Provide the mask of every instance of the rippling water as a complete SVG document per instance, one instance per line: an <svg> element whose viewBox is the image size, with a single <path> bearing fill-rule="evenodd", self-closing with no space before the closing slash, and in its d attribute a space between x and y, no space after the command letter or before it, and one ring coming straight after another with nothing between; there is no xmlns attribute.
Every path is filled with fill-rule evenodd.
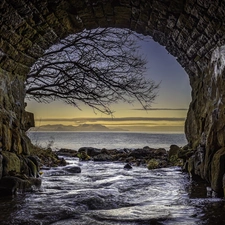
<svg viewBox="0 0 225 225"><path fill-rule="evenodd" d="M68 158L69 163L68 168L75 165L81 167L82 171L80 174L71 174L65 171L65 167L60 167L48 170L43 170L43 184L41 190L37 190L31 193L19 194L12 199L2 198L0 208L1 212L0 219L0 224L6 225L17 224L30 224L79 225L95 224L98 225L107 224L112 225L116 224L127 225L167 224L171 225L212 224L224 224L222 223L210 223L211 217L207 215L207 206L212 214L212 206L217 206L217 214L219 207L224 207L223 199L219 199L207 198L204 184L197 185L189 180L186 174L183 174L179 168L175 167L162 169L158 169L150 171L143 167L135 167L131 170L124 170L122 163L112 163L80 162L76 160ZM215 217L212 222L217 222Z"/></svg>
<svg viewBox="0 0 225 225"><path fill-rule="evenodd" d="M41 145L44 147L51 143L53 149L66 148L74 149L76 150L80 148L86 146L86 147L105 148L109 149L116 148L142 148L145 146L149 146L155 148L164 148L168 149L171 144L175 144L179 146L183 146L187 144L184 134L180 133L154 133L120 132L29 132L28 134L34 144Z"/></svg>
<svg viewBox="0 0 225 225"><path fill-rule="evenodd" d="M73 158L65 158L70 164L64 167L44 169L42 177L43 183L41 189L25 194L21 193L11 198L0 198L0 225L37 225L35 224L44 225L50 224L55 225L87 225L91 224L96 225L142 225L157 224L166 225L225 224L224 211L225 213L225 205L223 199L207 197L206 189L207 185L201 181L197 183L189 180L187 174L181 172L180 168L176 167L152 170L151 171L144 167L135 167L131 170L123 170L123 163L99 162L81 162ZM67 173L66 167L80 166L82 172L79 174Z"/></svg>

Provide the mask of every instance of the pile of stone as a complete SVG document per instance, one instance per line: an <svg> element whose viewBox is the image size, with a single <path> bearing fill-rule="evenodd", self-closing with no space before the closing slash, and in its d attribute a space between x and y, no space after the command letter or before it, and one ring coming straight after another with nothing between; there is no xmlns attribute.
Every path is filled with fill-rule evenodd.
<svg viewBox="0 0 225 225"><path fill-rule="evenodd" d="M78 157L82 161L90 161L88 160L99 161L124 162L126 165L125 167L129 168L128 164L132 169L132 166L146 166L150 169L165 167L173 165L182 165L181 161L178 157L179 151L180 153L181 148L175 145L171 145L169 151L163 148L159 148L157 149L148 147L148 146L142 148L134 149L104 149L106 148L101 149L90 147L81 147L78 151L71 149L61 149L55 153L60 156L74 157Z"/></svg>

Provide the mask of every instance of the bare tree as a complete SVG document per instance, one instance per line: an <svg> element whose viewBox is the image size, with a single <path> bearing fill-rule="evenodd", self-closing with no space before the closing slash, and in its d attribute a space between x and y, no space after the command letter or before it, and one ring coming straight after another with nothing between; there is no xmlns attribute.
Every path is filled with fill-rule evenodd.
<svg viewBox="0 0 225 225"><path fill-rule="evenodd" d="M33 99L39 102L50 102L56 100L62 100L67 103L79 108L79 102L82 102L97 110L107 114L112 114L110 104L122 101L131 103L137 100L145 109L150 107L156 96L156 92L158 85L152 80L145 78L146 68L146 61L138 52L137 39L130 30L122 29L109 28L103 29L99 28L94 30L85 30L79 34L69 36L47 50L44 54L33 66L27 77L26 84L26 91L28 99Z"/></svg>

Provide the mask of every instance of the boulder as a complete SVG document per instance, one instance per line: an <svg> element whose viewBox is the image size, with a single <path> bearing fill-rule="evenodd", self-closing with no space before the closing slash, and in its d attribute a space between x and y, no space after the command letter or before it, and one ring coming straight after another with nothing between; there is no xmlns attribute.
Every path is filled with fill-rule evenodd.
<svg viewBox="0 0 225 225"><path fill-rule="evenodd" d="M99 154L93 157L93 160L96 161L112 161L113 159L114 158L110 155L105 153L100 153L102 154Z"/></svg>
<svg viewBox="0 0 225 225"><path fill-rule="evenodd" d="M97 155L101 153L101 149L99 149L91 147L81 147L78 151L78 153L85 152L88 156L92 157Z"/></svg>
<svg viewBox="0 0 225 225"><path fill-rule="evenodd" d="M169 150L168 153L168 159L171 165L176 166L182 166L183 164L183 163L179 157L180 151L181 153L181 148L179 146L175 145L171 145Z"/></svg>
<svg viewBox="0 0 225 225"><path fill-rule="evenodd" d="M18 156L14 153L7 151L2 151L1 153L3 157L3 176L6 176L11 174L12 173L20 173L21 171L21 162Z"/></svg>
<svg viewBox="0 0 225 225"><path fill-rule="evenodd" d="M69 167L65 167L65 170L70 173L81 173L81 168L77 166L71 166Z"/></svg>
<svg viewBox="0 0 225 225"><path fill-rule="evenodd" d="M84 151L80 151L82 152L78 152L77 157L82 161L87 161L91 159L91 157Z"/></svg>
<svg viewBox="0 0 225 225"><path fill-rule="evenodd" d="M152 160L149 160L147 164L147 168L150 170L155 169L160 167L160 163L159 160L155 159L150 159Z"/></svg>
<svg viewBox="0 0 225 225"><path fill-rule="evenodd" d="M225 148L222 148L216 152L213 157L211 165L211 188L220 196L224 195L223 194L223 177L225 169Z"/></svg>
<svg viewBox="0 0 225 225"><path fill-rule="evenodd" d="M169 150L168 155L169 161L171 157L176 156L174 157L178 158L178 155L181 150L181 148L179 146L175 145L171 145Z"/></svg>
<svg viewBox="0 0 225 225"><path fill-rule="evenodd" d="M55 153L60 156L77 157L77 153L78 153L76 150L70 149L61 148L60 150Z"/></svg>
<svg viewBox="0 0 225 225"><path fill-rule="evenodd" d="M129 169L127 170L132 169L132 167L128 162L124 167L124 169Z"/></svg>
<svg viewBox="0 0 225 225"><path fill-rule="evenodd" d="M151 157L154 153L154 149L147 147L142 148L144 149L135 149L129 153L129 156L131 156L135 158L142 158Z"/></svg>

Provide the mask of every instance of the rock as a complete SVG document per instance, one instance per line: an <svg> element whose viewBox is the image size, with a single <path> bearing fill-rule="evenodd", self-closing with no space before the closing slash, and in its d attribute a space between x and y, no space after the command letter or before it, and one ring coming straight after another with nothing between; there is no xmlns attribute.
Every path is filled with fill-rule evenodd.
<svg viewBox="0 0 225 225"><path fill-rule="evenodd" d="M132 167L128 162L124 167L124 169L129 169L127 170L132 169Z"/></svg>
<svg viewBox="0 0 225 225"><path fill-rule="evenodd" d="M147 166L147 167L149 170L159 168L160 167L160 163L159 160L153 159L152 159L148 161Z"/></svg>
<svg viewBox="0 0 225 225"><path fill-rule="evenodd" d="M91 157L84 151L80 151L82 152L78 152L77 156L80 160L85 161L87 161L91 159Z"/></svg>
<svg viewBox="0 0 225 225"><path fill-rule="evenodd" d="M102 154L99 154L93 157L93 160L96 161L112 161L113 159L111 155L104 153L100 153Z"/></svg>
<svg viewBox="0 0 225 225"><path fill-rule="evenodd" d="M225 173L223 176L223 181L222 179L223 183L223 196L225 196Z"/></svg>
<svg viewBox="0 0 225 225"><path fill-rule="evenodd" d="M165 149L161 148L157 149L151 148L147 146L146 146L142 149L136 149L130 152L128 156L130 157L131 156L135 158L136 159L144 159L148 160L152 158L166 159L167 157L167 151Z"/></svg>
<svg viewBox="0 0 225 225"><path fill-rule="evenodd" d="M3 157L4 156L0 155L0 180L2 178L3 170Z"/></svg>
<svg viewBox="0 0 225 225"><path fill-rule="evenodd" d="M81 168L77 166L73 166L71 167L65 167L65 170L70 173L81 173Z"/></svg>
<svg viewBox="0 0 225 225"><path fill-rule="evenodd" d="M225 148L222 148L216 152L213 157L211 167L211 187L218 195L219 196L223 196L223 179L225 168Z"/></svg>
<svg viewBox="0 0 225 225"><path fill-rule="evenodd" d="M188 159L188 167L187 165L188 169L188 172L190 176L190 177L195 176L194 170L195 172L194 163L194 155L192 156Z"/></svg>
<svg viewBox="0 0 225 225"><path fill-rule="evenodd" d="M30 149L31 156L35 157L37 160L40 168L41 167L45 166L50 167L62 166L65 165L65 160L60 159L56 153L57 152L52 151L52 149L50 148L46 149L42 148L32 145L31 144Z"/></svg>
<svg viewBox="0 0 225 225"><path fill-rule="evenodd" d="M35 165L38 171L39 171L39 167L40 161L38 157L36 156L28 156L27 158L32 161Z"/></svg>
<svg viewBox="0 0 225 225"><path fill-rule="evenodd" d="M149 157L147 158L151 158L154 153L154 149L148 148L150 147L146 148L146 147L142 149L136 149L130 152L129 156L131 156L135 158L140 158L138 159Z"/></svg>
<svg viewBox="0 0 225 225"><path fill-rule="evenodd" d="M100 149L95 148L91 147L81 147L78 151L78 153L85 152L88 156L92 157L97 155L101 153L102 150Z"/></svg>
<svg viewBox="0 0 225 225"><path fill-rule="evenodd" d="M178 155L181 150L181 148L179 146L175 145L171 145L168 153L168 156L169 160L172 156L176 156L178 159Z"/></svg>
<svg viewBox="0 0 225 225"><path fill-rule="evenodd" d="M166 149L162 148L158 148L160 149L154 149L153 151L156 156L167 156L167 152Z"/></svg>
<svg viewBox="0 0 225 225"><path fill-rule="evenodd" d="M7 176L8 175L12 172L16 173L20 173L21 171L21 162L18 156L14 153L6 151L2 151L1 153L3 157L3 176Z"/></svg>
<svg viewBox="0 0 225 225"><path fill-rule="evenodd" d="M21 192L27 191L31 191L33 188L33 186L40 187L41 183L41 179L31 178L26 179L22 179L17 177L11 176L4 176L0 181L0 196L12 195L16 194L17 191L23 191Z"/></svg>
<svg viewBox="0 0 225 225"><path fill-rule="evenodd" d="M181 152L181 148L176 145L171 145L168 153L168 159L171 164L171 165L176 166L182 166L183 164L183 163L179 157L179 153Z"/></svg>
<svg viewBox="0 0 225 225"><path fill-rule="evenodd" d="M36 166L32 160L28 158L27 160L27 164L29 169L29 176L32 177L37 178L39 175L37 166Z"/></svg>
<svg viewBox="0 0 225 225"><path fill-rule="evenodd" d="M77 153L79 153L75 150L71 149L67 149L61 148L60 150L55 153L60 156L76 157L77 157Z"/></svg>

